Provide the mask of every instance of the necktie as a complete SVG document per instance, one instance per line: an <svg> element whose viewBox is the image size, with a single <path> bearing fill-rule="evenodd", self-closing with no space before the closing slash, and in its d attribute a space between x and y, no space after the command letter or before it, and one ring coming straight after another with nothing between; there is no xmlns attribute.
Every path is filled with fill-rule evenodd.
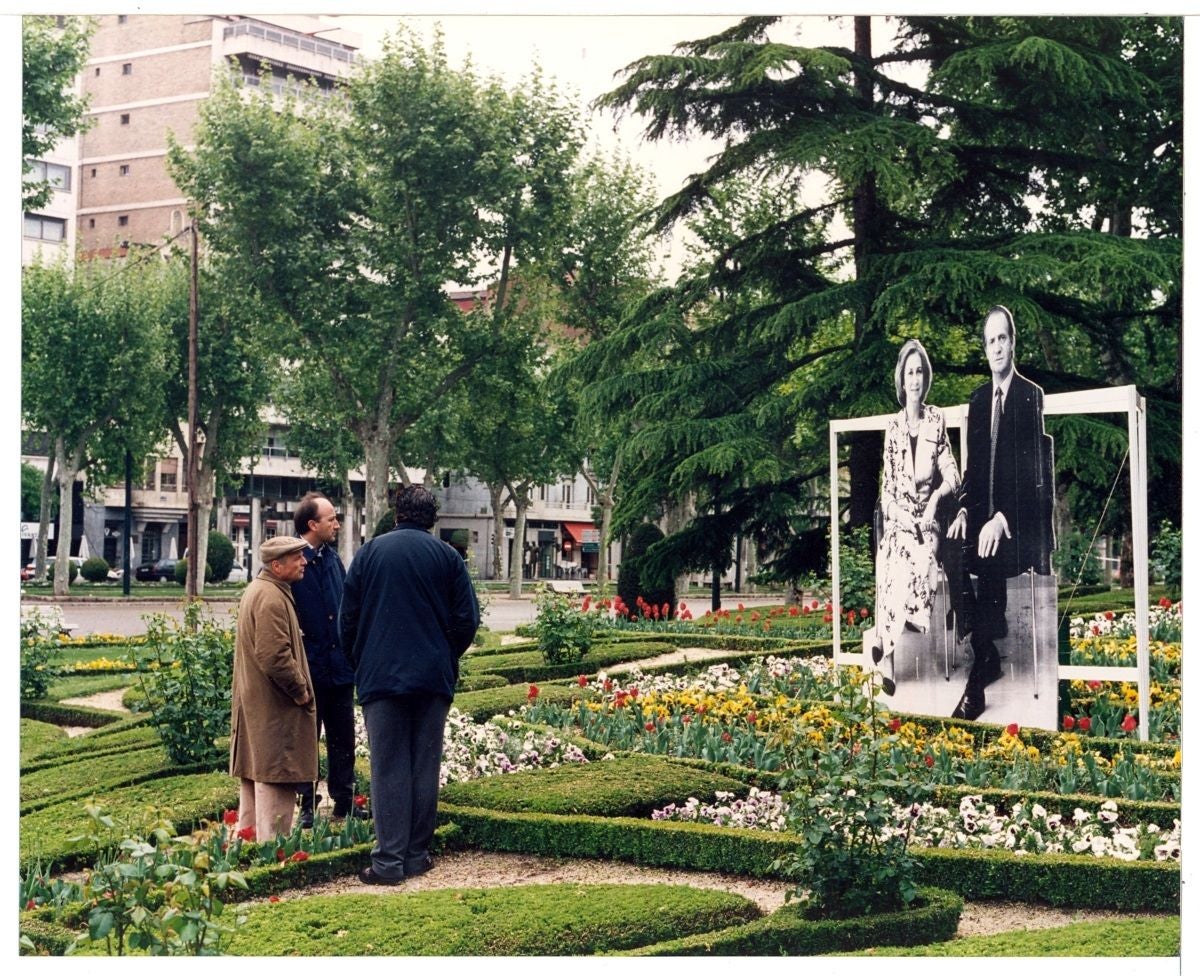
<svg viewBox="0 0 1200 976"><path fill-rule="evenodd" d="M995 391L994 402L991 418L989 476L989 517L995 513L994 490L994 481L996 448L1002 411L1002 399L1001 390L998 386Z"/></svg>

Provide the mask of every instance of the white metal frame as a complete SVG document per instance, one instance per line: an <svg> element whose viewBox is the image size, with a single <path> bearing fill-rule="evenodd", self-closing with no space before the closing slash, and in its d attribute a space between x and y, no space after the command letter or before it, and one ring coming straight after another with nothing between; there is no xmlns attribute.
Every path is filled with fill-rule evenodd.
<svg viewBox="0 0 1200 976"><path fill-rule="evenodd" d="M1129 462L1133 543L1137 666L1126 667L1057 665L1059 680L1137 681L1139 693L1139 739L1149 741L1150 672L1148 626L1149 594L1148 563L1147 460L1147 424L1145 400L1132 385L1047 395L1044 402L1044 416L1107 413L1125 413L1128 419ZM833 621L841 620L840 592L838 434L850 432L884 430L894 414L830 421L829 433L832 591ZM965 427L968 410L966 404L940 408L949 427L958 427L961 463L966 467ZM864 652L842 652L840 624L833 627L834 664L866 664Z"/></svg>

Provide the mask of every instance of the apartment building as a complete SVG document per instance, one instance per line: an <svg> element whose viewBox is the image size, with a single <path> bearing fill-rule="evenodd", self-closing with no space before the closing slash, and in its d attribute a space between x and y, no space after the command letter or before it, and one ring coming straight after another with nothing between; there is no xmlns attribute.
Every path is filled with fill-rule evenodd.
<svg viewBox="0 0 1200 976"><path fill-rule="evenodd" d="M231 70L249 85L268 84L281 93L286 85L312 80L322 92L332 92L336 79L348 73L357 59L358 36L305 15L260 17L133 13L100 16L92 39L91 54L79 83L90 100L91 127L81 138L78 171L78 242L82 255L107 256L132 243L159 243L181 232L187 224L186 201L167 172L168 134L185 147L190 145L201 104L211 95L216 74Z"/></svg>

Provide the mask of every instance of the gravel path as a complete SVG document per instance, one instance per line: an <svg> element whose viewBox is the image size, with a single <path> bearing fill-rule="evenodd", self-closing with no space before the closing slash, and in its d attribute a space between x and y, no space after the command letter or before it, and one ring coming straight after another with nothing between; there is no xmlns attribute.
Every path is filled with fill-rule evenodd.
<svg viewBox="0 0 1200 976"><path fill-rule="evenodd" d="M563 859L524 854L461 851L440 855L433 871L396 887L366 886L352 876L306 888L284 897L372 893L382 895L419 892L452 887L505 887L524 884L585 883L668 884L735 892L753 901L766 913L783 906L789 884L776 880L747 878L728 874L642 867L623 863L582 859ZM961 937L1057 927L1075 922L1126 919L1131 914L1116 911L1061 908L1013 902L967 902L956 935Z"/></svg>

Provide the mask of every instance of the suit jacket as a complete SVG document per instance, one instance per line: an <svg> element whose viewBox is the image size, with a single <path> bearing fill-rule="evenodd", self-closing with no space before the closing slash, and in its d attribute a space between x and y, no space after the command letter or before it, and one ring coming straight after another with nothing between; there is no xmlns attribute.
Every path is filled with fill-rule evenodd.
<svg viewBox="0 0 1200 976"><path fill-rule="evenodd" d="M967 511L967 534L973 570L978 574L1016 576L1031 568L1042 574L1050 573L1050 553L1054 547L1053 522L1053 441L1044 433L1042 389L1014 371L998 432L994 478L994 509L1004 514L1012 539L1002 538L996 555L983 561L975 555L980 530L993 514L989 509L989 468L993 387L990 380L979 388L970 397L967 427L968 458L965 477L963 503Z"/></svg>
<svg viewBox="0 0 1200 976"><path fill-rule="evenodd" d="M322 687L339 687L354 684L354 670L342 649L338 631L338 615L346 572L335 548L326 544L317 550L310 546L305 549L307 568L303 578L291 584L292 594L304 639L304 645L313 684Z"/></svg>

